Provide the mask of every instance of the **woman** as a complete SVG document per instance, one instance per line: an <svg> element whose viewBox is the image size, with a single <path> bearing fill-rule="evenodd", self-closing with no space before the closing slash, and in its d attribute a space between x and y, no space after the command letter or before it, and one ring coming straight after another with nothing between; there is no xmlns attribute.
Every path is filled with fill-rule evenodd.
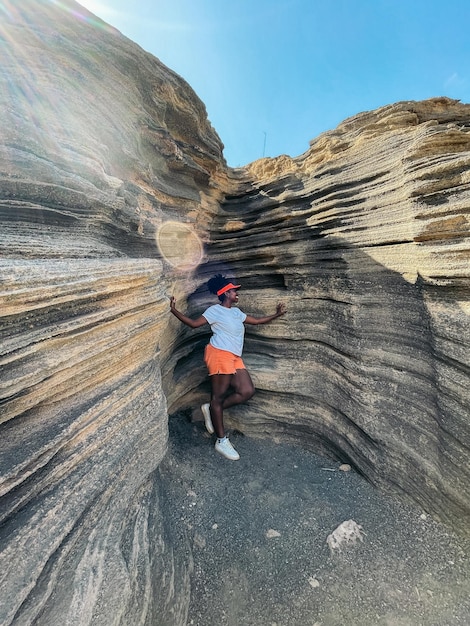
<svg viewBox="0 0 470 626"><path fill-rule="evenodd" d="M239 285L235 285L231 280L219 274L208 280L208 290L219 298L219 303L210 307L198 318L193 320L176 309L174 296L170 300L170 310L180 321L192 328L197 328L209 323L213 334L205 349L204 358L211 381L211 402L201 407L209 434L215 432L218 437L214 449L230 460L239 460L239 455L226 437L223 420L223 410L249 400L254 393L254 386L241 357L245 331L244 324L255 325L268 323L285 314L285 304L278 304L275 314L258 318L247 315L237 308Z"/></svg>

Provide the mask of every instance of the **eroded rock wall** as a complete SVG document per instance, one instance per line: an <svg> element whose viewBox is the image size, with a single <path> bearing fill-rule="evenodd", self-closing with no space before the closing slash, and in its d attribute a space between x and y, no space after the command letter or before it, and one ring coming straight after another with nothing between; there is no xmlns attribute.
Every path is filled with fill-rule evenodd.
<svg viewBox="0 0 470 626"><path fill-rule="evenodd" d="M229 272L242 281L241 307L254 314L273 310L277 301L285 300L289 314L271 325L248 329L245 358L259 391L248 405L230 413L231 423L249 434L292 440L350 463L377 485L400 491L457 528L467 529L470 495L468 487L469 339L468 235L470 107L444 99L398 104L354 117L317 139L303 156L260 160L243 169L227 171L220 141L207 120L204 106L184 81L128 40L72 2L4 2L2 33L0 177L1 367L1 622L7 624L122 624L184 623L190 594L191 555L182 532L166 524L164 487L155 473L167 446L167 411L196 406L209 390L201 353L208 337L207 328L192 333L167 313L170 293L194 316L212 302L204 283L215 271ZM170 220L187 224L207 246L198 272L176 269L161 256L155 237L160 226Z"/></svg>
<svg viewBox="0 0 470 626"><path fill-rule="evenodd" d="M268 326L248 327L245 357L259 391L246 407L231 411L234 425L245 432L292 440L350 463L375 484L401 491L435 515L467 532L470 527L469 434L470 295L469 270L470 144L470 107L441 97L430 101L400 103L354 117L312 142L310 150L296 159L285 157L257 161L241 172L239 193L227 198L212 227L208 274L217 267L228 267L242 284L240 307L254 314L273 311L277 300L286 301L288 314ZM193 296L195 310L206 304L202 293Z"/></svg>
<svg viewBox="0 0 470 626"><path fill-rule="evenodd" d="M163 260L156 243L157 228L170 220L183 221L204 239L208 221L217 210L225 169L221 142L207 120L205 108L189 86L161 63L75 3L27 0L2 4L2 56L0 102L0 232L1 432L0 623L5 624L146 624L184 624L190 593L191 555L177 529L168 528L155 471L167 449L167 404L161 377L161 363L175 338L168 331L169 292L186 293L190 279Z"/></svg>

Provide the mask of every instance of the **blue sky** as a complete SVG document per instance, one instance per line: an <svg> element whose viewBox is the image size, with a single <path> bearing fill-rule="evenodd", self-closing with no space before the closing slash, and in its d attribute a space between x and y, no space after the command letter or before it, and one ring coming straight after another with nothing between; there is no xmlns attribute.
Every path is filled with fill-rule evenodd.
<svg viewBox="0 0 470 626"><path fill-rule="evenodd" d="M224 155L229 165L237 167L265 156L300 155L308 149L310 140L357 113L402 100L418 100L444 95L470 103L470 0L132 0L82 0L81 4L158 58L187 81L206 105L209 119L225 145Z"/></svg>

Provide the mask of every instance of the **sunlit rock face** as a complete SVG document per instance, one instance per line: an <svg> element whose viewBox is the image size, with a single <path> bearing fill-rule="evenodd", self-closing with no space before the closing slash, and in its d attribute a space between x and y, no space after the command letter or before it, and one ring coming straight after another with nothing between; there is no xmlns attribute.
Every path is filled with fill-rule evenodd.
<svg viewBox="0 0 470 626"><path fill-rule="evenodd" d="M1 576L0 623L5 624L136 624L184 623L189 600L191 557L182 540L177 542L178 529L168 528L161 502L161 487L154 474L167 448L167 403L162 383L161 363L173 341L168 329L168 298L172 289L179 295L191 289L191 278L163 259L155 239L161 225L170 221L182 222L204 240L207 222L218 209L219 183L226 180L221 141L208 123L205 108L189 86L159 61L72 2L27 1L2 3L0 31L2 46L0 105L2 124L0 136L1 410L0 414Z"/></svg>
<svg viewBox="0 0 470 626"><path fill-rule="evenodd" d="M225 263L241 283L240 307L254 314L274 310L277 301L285 301L289 313L269 326L248 327L245 357L259 391L246 407L231 411L233 423L244 432L292 440L350 463L375 484L401 491L440 518L466 531L470 528L469 432L470 296L469 208L470 204L470 106L442 98L427 101L399 103L346 120L338 128L319 137L302 157L259 160L248 167L237 194L227 198L212 226L209 270ZM194 294L196 310L203 295Z"/></svg>
<svg viewBox="0 0 470 626"><path fill-rule="evenodd" d="M0 108L3 122L0 143L1 401L0 622L7 624L185 624L193 560L182 529L167 525L164 494L170 487L156 471L167 447L167 412L198 406L210 390L202 358L208 328L191 331L169 316L168 298L173 292L180 308L196 316L213 301L204 284L216 270L230 273L243 283L239 306L254 315L271 311L283 299L289 312L271 325L248 328L245 359L258 390L252 401L230 414L230 423L248 434L290 440L348 462L379 486L400 491L458 529L468 528L469 300L468 273L469 142L470 107L444 99L398 104L352 118L315 140L307 153L297 158L263 159L237 171L225 168L220 141L207 119L203 104L185 82L144 51L70 1L3 2ZM199 269L192 271L194 242L204 244ZM177 223L159 248L156 235L169 223Z"/></svg>

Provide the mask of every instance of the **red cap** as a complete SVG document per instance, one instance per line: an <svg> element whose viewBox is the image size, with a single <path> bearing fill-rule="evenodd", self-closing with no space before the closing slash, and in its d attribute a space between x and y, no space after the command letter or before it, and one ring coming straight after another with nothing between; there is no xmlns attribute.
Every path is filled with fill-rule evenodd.
<svg viewBox="0 0 470 626"><path fill-rule="evenodd" d="M229 283L217 291L217 296L219 296L231 289L237 289L241 287L241 285L235 285L231 282Z"/></svg>

